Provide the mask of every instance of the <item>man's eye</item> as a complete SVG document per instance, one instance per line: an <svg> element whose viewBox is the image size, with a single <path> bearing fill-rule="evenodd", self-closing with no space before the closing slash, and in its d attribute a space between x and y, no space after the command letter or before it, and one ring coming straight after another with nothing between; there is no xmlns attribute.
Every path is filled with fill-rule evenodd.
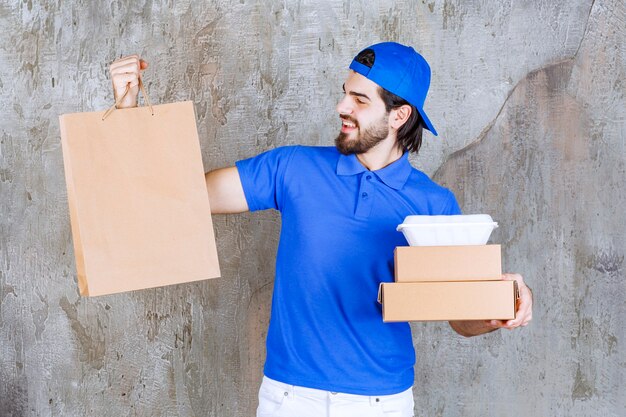
<svg viewBox="0 0 626 417"><path fill-rule="evenodd" d="M359 98L356 98L356 101L360 104L365 104L367 103Z"/></svg>

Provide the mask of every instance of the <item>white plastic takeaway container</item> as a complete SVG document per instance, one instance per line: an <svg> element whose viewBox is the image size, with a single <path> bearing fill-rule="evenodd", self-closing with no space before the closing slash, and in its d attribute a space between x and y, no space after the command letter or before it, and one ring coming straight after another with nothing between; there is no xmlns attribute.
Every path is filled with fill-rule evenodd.
<svg viewBox="0 0 626 417"><path fill-rule="evenodd" d="M486 244L492 232L498 225L488 214L476 214L474 215L439 215L435 216L421 215L415 215L407 216L402 224L398 225L397 230L402 232L411 246L446 246L469 245L482 245Z"/></svg>

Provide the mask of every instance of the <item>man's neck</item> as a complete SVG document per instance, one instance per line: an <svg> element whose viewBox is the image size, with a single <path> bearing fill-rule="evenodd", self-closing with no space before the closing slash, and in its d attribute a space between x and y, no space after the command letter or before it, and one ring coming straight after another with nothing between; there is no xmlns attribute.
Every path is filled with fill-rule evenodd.
<svg viewBox="0 0 626 417"><path fill-rule="evenodd" d="M371 171L375 171L383 168L387 166L401 158L404 152L395 140L391 141L385 140L374 147L365 153L355 155L361 164Z"/></svg>

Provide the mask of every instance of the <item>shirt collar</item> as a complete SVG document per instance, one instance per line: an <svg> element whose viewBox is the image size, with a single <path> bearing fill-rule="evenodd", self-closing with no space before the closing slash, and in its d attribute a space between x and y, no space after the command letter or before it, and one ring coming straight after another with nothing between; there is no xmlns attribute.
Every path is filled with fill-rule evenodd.
<svg viewBox="0 0 626 417"><path fill-rule="evenodd" d="M412 169L408 159L408 152L404 152L404 154L397 160L383 168L372 172L384 183L388 186L395 189L401 189L407 181ZM368 170L358 160L354 154L348 155L340 154L336 171L337 175L346 176L359 174Z"/></svg>

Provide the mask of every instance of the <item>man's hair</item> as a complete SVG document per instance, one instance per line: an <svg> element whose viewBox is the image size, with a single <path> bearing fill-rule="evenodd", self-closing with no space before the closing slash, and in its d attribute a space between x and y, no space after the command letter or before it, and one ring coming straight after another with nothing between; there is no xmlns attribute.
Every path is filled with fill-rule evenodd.
<svg viewBox="0 0 626 417"><path fill-rule="evenodd" d="M378 89L379 94L385 105L387 113L404 105L409 105L411 108L411 113L408 119L397 131L397 141L403 148L410 152L418 153L421 146L424 123L421 116L415 106L412 105L402 98L379 86ZM371 49L366 49L357 55L356 61L370 68L372 67L375 61L375 52Z"/></svg>

